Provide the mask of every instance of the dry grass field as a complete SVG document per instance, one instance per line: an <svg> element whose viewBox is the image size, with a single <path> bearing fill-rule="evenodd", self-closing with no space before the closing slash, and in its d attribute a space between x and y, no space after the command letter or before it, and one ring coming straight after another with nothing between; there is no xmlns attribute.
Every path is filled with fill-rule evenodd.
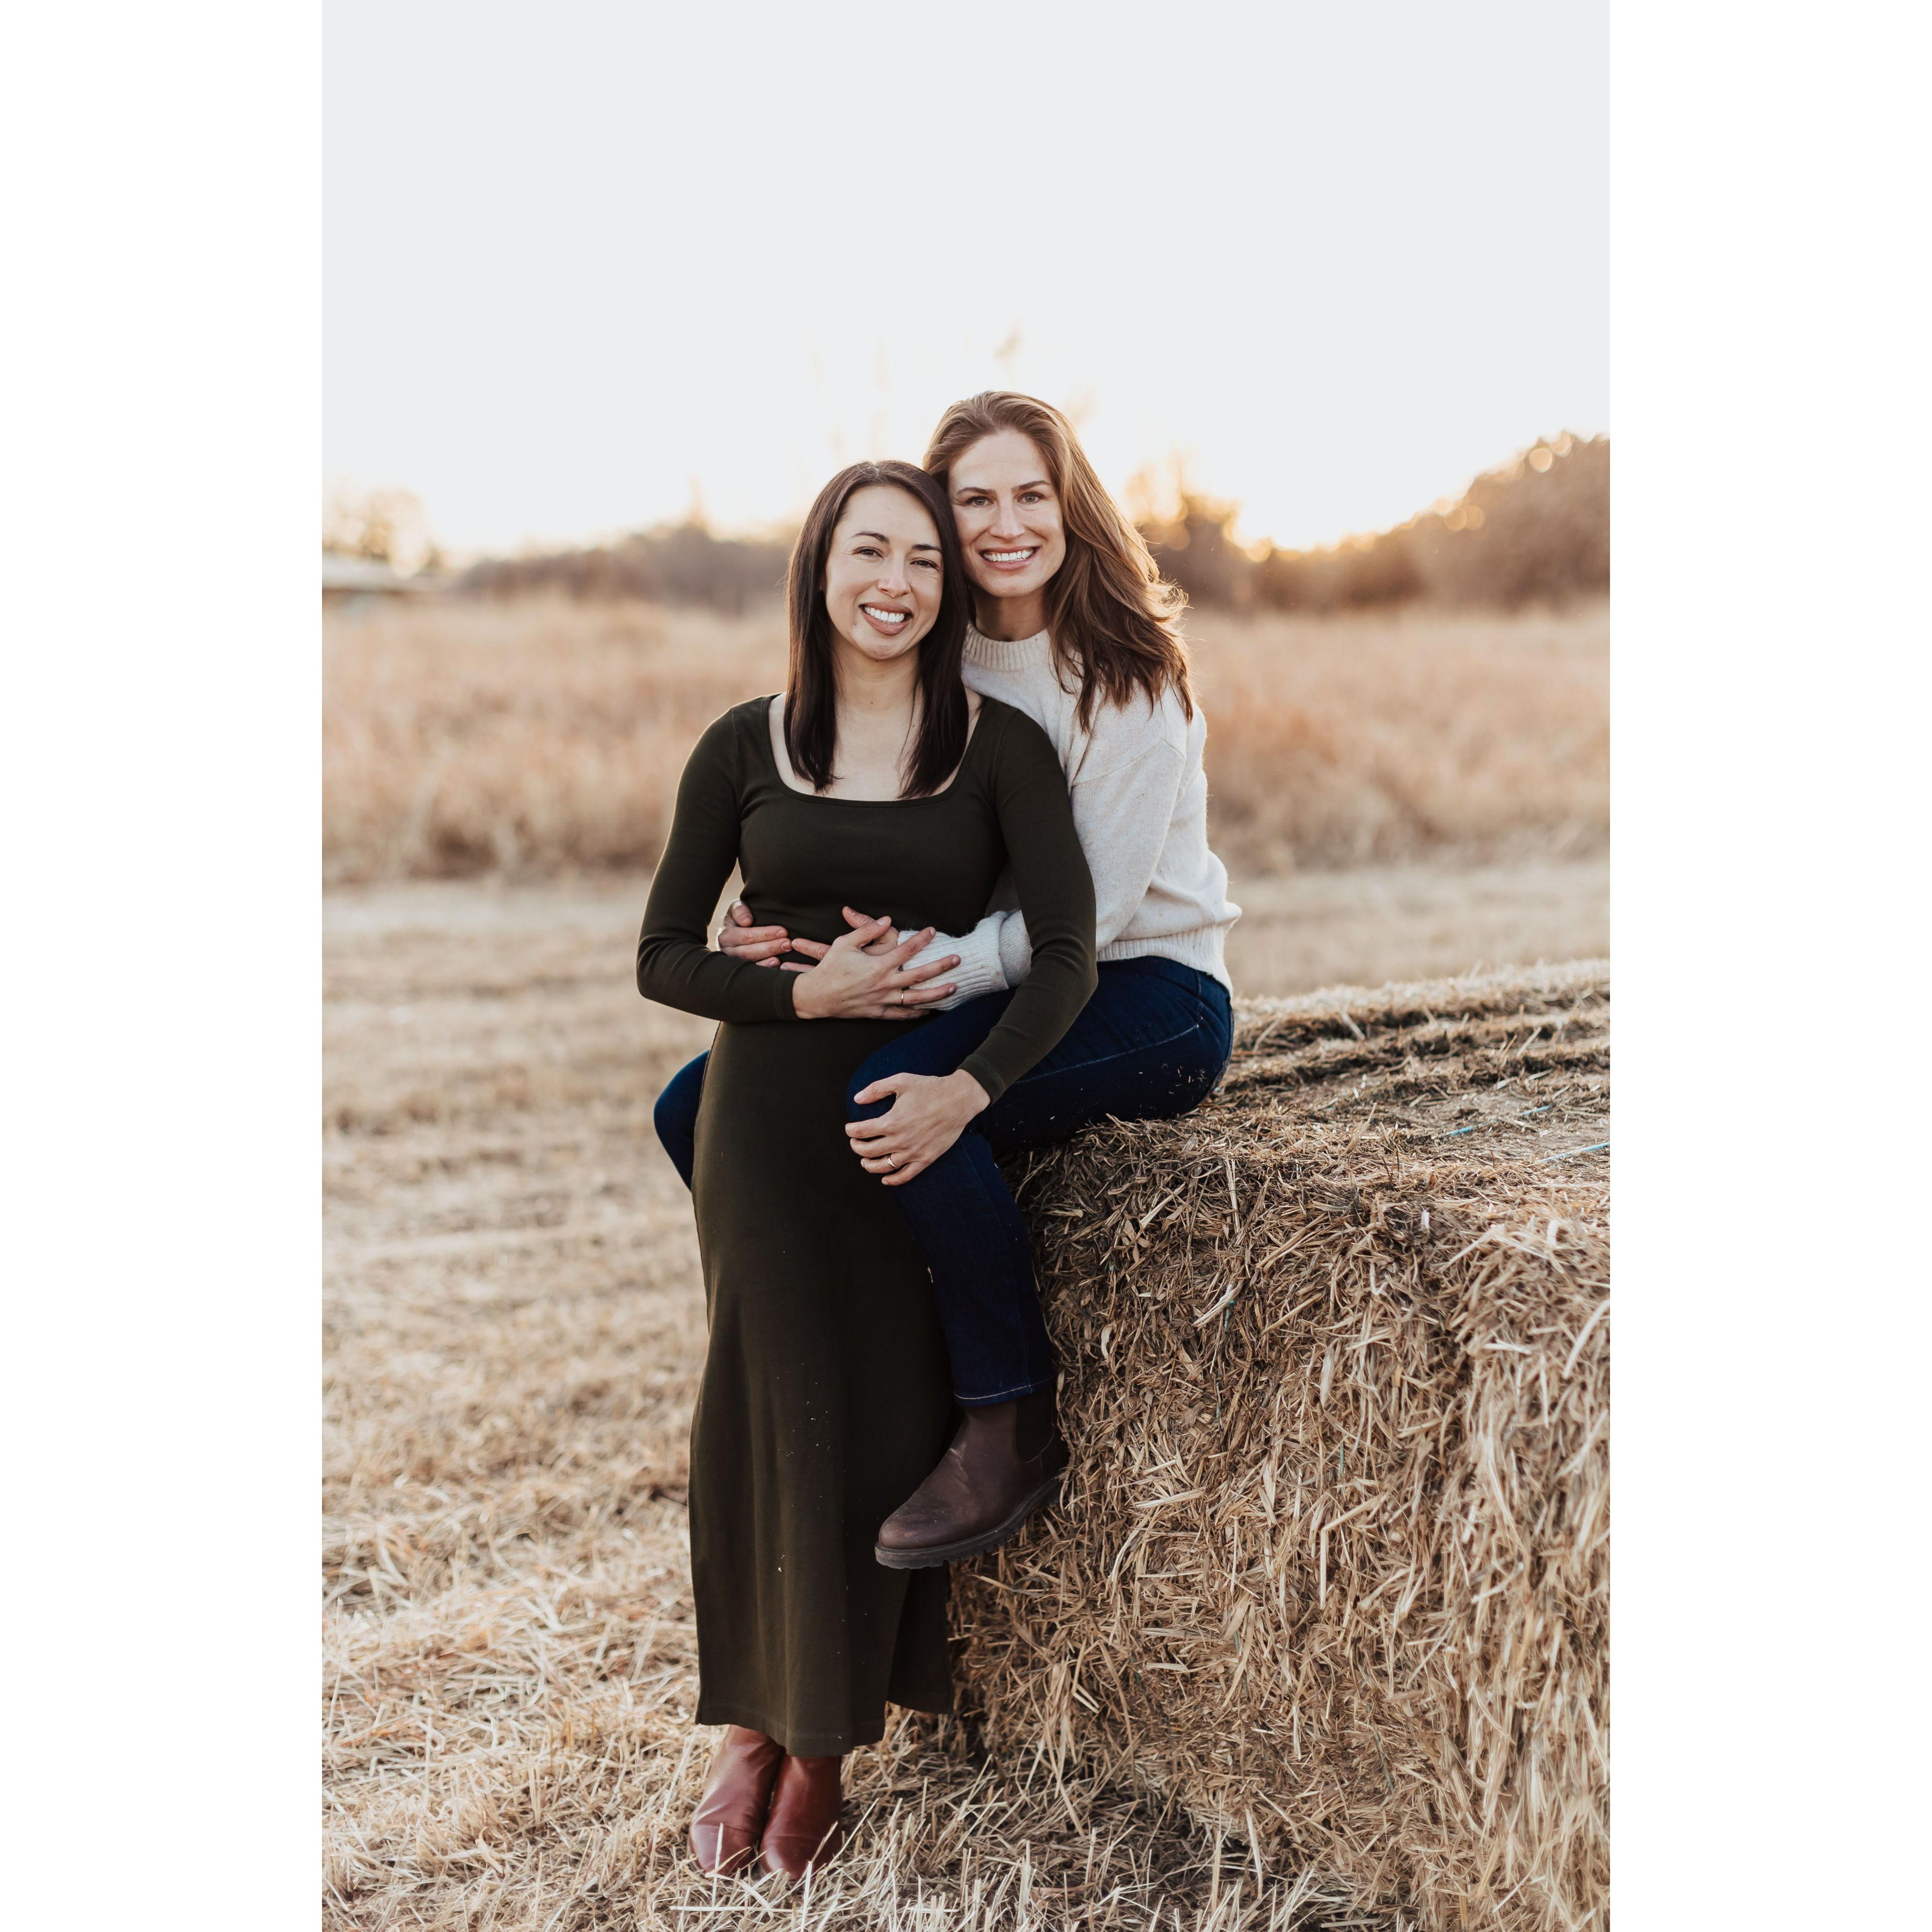
<svg viewBox="0 0 1932 1932"><path fill-rule="evenodd" d="M1120 1786L1070 1776L1002 1774L960 1723L912 1718L851 1766L852 1852L810 1900L698 1878L682 1846L711 1737L692 1731L695 1662L683 1504L689 1413L703 1344L701 1296L688 1199L650 1135L650 1104L663 1077L707 1036L704 1023L643 1005L628 980L638 893L435 886L336 895L328 910L326 1150L327 1425L326 1923L337 1929L418 1927L508 1932L777 1925L885 1932L1138 1932L1152 1924L1210 1932L1325 1923L1319 1886L1256 1873L1246 1856Z"/></svg>
<svg viewBox="0 0 1932 1932"><path fill-rule="evenodd" d="M1365 1911L1316 1864L1257 1857L1239 1833L1217 1834L1100 1766L986 1750L970 1724L911 1718L851 1766L853 1849L802 1909L769 1887L701 1882L684 1856L682 1829L710 1743L690 1728L695 1666L683 1508L689 1412L702 1346L702 1304L688 1200L652 1138L649 1107L664 1076L706 1038L706 1024L639 1002L629 980L640 881L532 886L443 881L338 890L327 907L326 1155L327 1415L326 1923L344 1932L408 1926L526 1932L758 1924L956 1932L1253 1932L1294 1925L1395 1928L1396 1916ZM1536 1156L1601 1137L1575 1102L1522 1123L1485 1072L1474 1102L1430 1102L1430 1132L1445 1108ZM1336 1090L1315 1135L1348 1146L1379 1116L1415 1049L1400 1043L1386 1071ZM1347 944L1364 944L1379 913L1384 958L1402 960L1401 900L1390 893L1356 905ZM1040 1559L1027 1550L992 1574L1036 1591Z"/></svg>
<svg viewBox="0 0 1932 1932"><path fill-rule="evenodd" d="M1204 1826L1186 1778L1159 1798L1103 1756L989 1750L976 1722L910 1718L850 1767L851 1850L807 1899L695 1876L682 1837L710 1743L689 1726L696 1680L683 1505L688 1420L704 1336L689 1204L650 1132L651 1100L709 1026L639 1001L630 976L636 925L686 748L711 716L779 678L778 622L626 605L451 602L329 616L326 635L327 1534L326 1923L340 1931L555 1932L768 1925L839 1932L1282 1932L1292 1926L1415 1929L1418 1919L1367 1907L1325 1867ZM1228 954L1238 991L1253 998L1606 952L1606 614L1505 616L1408 613L1323 620L1197 614L1190 624L1209 723L1213 832L1245 910ZM1388 1093L1374 1084L1336 1094L1334 1123L1385 1132ZM1534 1158L1561 1112L1493 1124ZM1025 1552L990 1576L1035 1587ZM1357 1792L1334 1814L1353 1832L1367 1814ZM1472 1101L1486 1132L1502 1095Z"/></svg>
<svg viewBox="0 0 1932 1932"><path fill-rule="evenodd" d="M739 618L638 604L451 600L405 608L332 614L325 623L325 860L334 880L645 867L656 862L685 754L704 724L733 702L782 682L783 622L775 611ZM1197 612L1189 619L1198 683L1208 712L1211 828L1217 848L1240 875L1456 854L1465 860L1600 855L1607 829L1607 610L1599 604L1555 614L1459 615L1419 609L1328 620Z"/></svg>

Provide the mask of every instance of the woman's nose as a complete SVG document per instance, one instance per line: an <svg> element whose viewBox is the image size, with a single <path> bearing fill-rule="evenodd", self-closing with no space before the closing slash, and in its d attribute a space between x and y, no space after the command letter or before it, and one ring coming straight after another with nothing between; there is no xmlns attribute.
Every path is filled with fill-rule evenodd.
<svg viewBox="0 0 1932 1932"><path fill-rule="evenodd" d="M1018 515L1016 503L1012 500L1000 500L997 505L991 533L998 537L1012 536L1016 537L1024 534L1024 526Z"/></svg>
<svg viewBox="0 0 1932 1932"><path fill-rule="evenodd" d="M882 567L877 584L880 593L892 596L903 596L910 587L905 566L902 562L889 560Z"/></svg>

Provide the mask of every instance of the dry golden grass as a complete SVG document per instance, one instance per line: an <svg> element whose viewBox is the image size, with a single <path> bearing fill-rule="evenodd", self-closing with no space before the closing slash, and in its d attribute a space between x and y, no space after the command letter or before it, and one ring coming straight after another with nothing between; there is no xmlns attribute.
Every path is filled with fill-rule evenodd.
<svg viewBox="0 0 1932 1932"><path fill-rule="evenodd" d="M1607 608L1599 605L1556 614L1461 616L1418 610L1343 617L1234 617L1202 613L1190 621L1197 680L1208 714L1211 836L1232 866L1261 873L1310 862L1334 866L1460 849L1465 854L1524 848L1573 855L1602 850L1608 826Z"/></svg>
<svg viewBox="0 0 1932 1932"><path fill-rule="evenodd" d="M336 880L649 866L661 848L683 760L701 726L730 704L782 682L783 622L776 610L739 619L636 604L454 600L325 617L325 854ZM1457 616L1423 610L1325 619L1195 613L1189 626L1208 720L1212 837L1232 866L1247 873L1456 850L1466 856L1526 848L1573 855L1600 850L1607 829L1607 612L1598 605L1558 614Z"/></svg>
<svg viewBox="0 0 1932 1932"><path fill-rule="evenodd" d="M324 616L325 859L330 878L358 879L650 866L661 850L684 760L704 726L731 704L782 682L785 634L778 614L740 619L633 604L502 603L465 599Z"/></svg>
<svg viewBox="0 0 1932 1932"><path fill-rule="evenodd" d="M626 887L509 889L483 883L337 894L328 907L326 1192L328 1291L326 1923L548 1932L717 1924L968 1932L1278 1932L1292 1926L1432 1927L1476 1842L1543 1857L1521 1898L1590 1906L1600 1820L1596 1760L1574 1756L1599 1601L1600 1523L1565 1519L1578 1594L1538 1635L1584 1646L1551 1671L1509 1650L1550 1607L1541 1581L1474 1603L1443 1595L1462 1578L1504 1575L1513 1534L1550 1564L1532 1510L1562 1431L1584 1430L1568 1494L1597 1484L1602 1323L1577 1348L1571 1294L1539 1242L1593 1294L1598 1162L1544 1166L1540 1154L1604 1137L1593 999L1577 999L1570 1046L1496 1023L1577 977L1436 992L1430 1013L1366 999L1248 1012L1244 1068L1226 1097L1176 1128L1116 1130L1043 1163L1033 1184L1046 1214L1152 1171L1193 1183L1182 1219L1160 1208L1106 1280L1122 1232L1110 1210L1072 1222L1053 1306L1073 1365L1076 1441L1118 1442L1118 1486L1085 1454L1067 1509L961 1588L992 1722L908 1719L850 1766L852 1848L809 1901L696 1876L682 1845L710 1736L692 1732L695 1659L682 1498L703 1316L688 1202L650 1133L656 1088L710 1028L637 1000L629 976L638 896ZM1170 1452L1190 1468L1254 1428L1270 1375L1286 1408L1211 1503L1153 1466ZM1116 1639L1095 1616L1098 1554L1129 1516L1150 1526L1124 1568ZM1438 1412L1441 1360L1418 1364L1407 1321L1468 1364L1468 1422ZM1497 1214L1507 1243L1456 1260L1414 1232L1432 1203L1442 1232ZM1134 1418L1095 1381L1096 1350L1148 1400L1185 1378L1190 1399ZM1420 1472L1428 1508L1340 1521L1341 1510ZM1459 1762L1471 1778L1431 1850L1421 1820ZM1447 1447L1436 1462L1390 1422L1427 1413ZM1204 1270L1246 1292L1198 1324ZM1490 1703L1498 1685L1550 1694L1535 1718ZM1065 1656L1030 1654L1058 1633L1055 1592L1072 1592ZM1524 1780L1521 1733L1541 1721L1549 1754ZM1521 1112L1520 1083L1557 1096L1547 1115ZM1280 1772L1298 1762L1319 1774L1287 1791Z"/></svg>
<svg viewBox="0 0 1932 1932"><path fill-rule="evenodd" d="M1221 1094L1182 1121L1106 1126L1036 1159L1026 1190L1075 1459L1061 1508L962 1583L967 1676L1007 1756L1132 1781L1243 1839L1267 1868L1312 1868L1342 1882L1360 1909L1409 1912L1432 1929L1478 1924L1536 1932L1601 1927L1607 1910L1608 1549L1607 971L1588 962L1530 973L1240 1004L1234 1058Z"/></svg>
<svg viewBox="0 0 1932 1932"><path fill-rule="evenodd" d="M650 1134L656 1087L710 1029L638 1000L629 979L637 904L629 895L429 886L332 900L328 931L326 1173L328 1319L325 1918L329 1927L515 1932L806 1925L848 1932L1239 1932L1362 1923L1314 1874L1258 1874L1245 1848L1194 1828L1169 1804L1105 1779L994 1762L962 1723L910 1718L850 1766L851 1849L810 1899L697 1875L682 1840L714 1733L694 1733L694 1651L683 1503L689 1412L703 1346L702 1302L688 1202Z"/></svg>

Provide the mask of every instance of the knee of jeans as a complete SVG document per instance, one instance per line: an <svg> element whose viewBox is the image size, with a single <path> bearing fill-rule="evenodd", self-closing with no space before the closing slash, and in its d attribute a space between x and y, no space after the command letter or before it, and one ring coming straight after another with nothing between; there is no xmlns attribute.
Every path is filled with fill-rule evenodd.
<svg viewBox="0 0 1932 1932"><path fill-rule="evenodd" d="M686 1082L674 1079L658 1096L652 1109L653 1126L661 1144L668 1150L691 1145L695 1135L695 1110L688 1102Z"/></svg>

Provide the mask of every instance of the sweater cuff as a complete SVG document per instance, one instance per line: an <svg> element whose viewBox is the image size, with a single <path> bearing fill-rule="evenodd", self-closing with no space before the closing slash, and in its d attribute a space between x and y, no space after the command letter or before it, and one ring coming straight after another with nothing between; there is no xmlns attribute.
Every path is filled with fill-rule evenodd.
<svg viewBox="0 0 1932 1932"><path fill-rule="evenodd" d="M1000 926L998 938L1000 965L1003 986L1016 988L1024 983L1030 972L1033 955L1024 916L1016 911L1005 916Z"/></svg>
<svg viewBox="0 0 1932 1932"><path fill-rule="evenodd" d="M1008 980L1004 968L1003 926L1022 923L1016 918L1001 921L989 916L962 937L940 934L907 963L911 966L956 952L960 964L937 977L954 986L956 991L942 1000L929 1003L930 1010L949 1010L968 1000L1006 990L1018 981Z"/></svg>

